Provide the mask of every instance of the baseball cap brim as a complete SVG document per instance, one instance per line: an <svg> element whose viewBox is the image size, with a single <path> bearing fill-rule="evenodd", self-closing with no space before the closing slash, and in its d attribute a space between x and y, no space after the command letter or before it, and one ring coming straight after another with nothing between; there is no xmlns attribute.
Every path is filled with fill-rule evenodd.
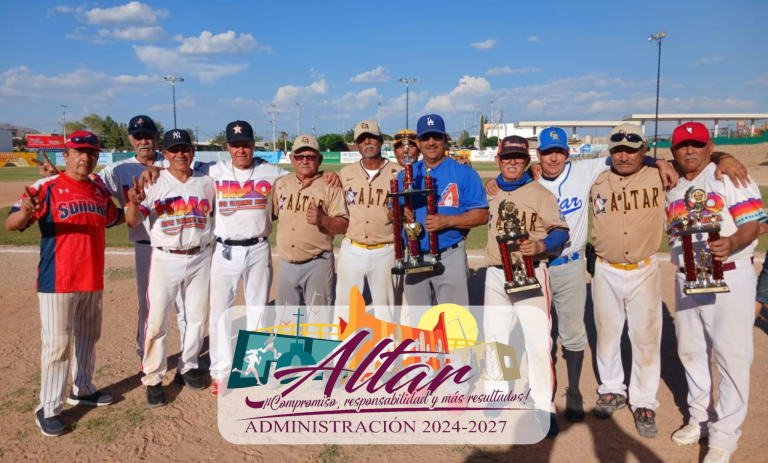
<svg viewBox="0 0 768 463"><path fill-rule="evenodd" d="M543 151L546 150L553 148L560 148L569 151L569 147L568 144L562 141L555 140L551 140L550 142L544 143L539 146L539 150Z"/></svg>
<svg viewBox="0 0 768 463"><path fill-rule="evenodd" d="M65 144L65 148L71 148L75 149L88 148L99 150L100 150L100 147L85 143L74 143L70 142Z"/></svg>
<svg viewBox="0 0 768 463"><path fill-rule="evenodd" d="M253 141L256 139L247 136L245 135L236 135L226 140L226 143L231 143L245 141Z"/></svg>
<svg viewBox="0 0 768 463"><path fill-rule="evenodd" d="M517 155L528 156L530 155L528 151L527 152L524 148L518 147L510 147L512 148L507 148L498 153L499 156L504 155Z"/></svg>
<svg viewBox="0 0 768 463"><path fill-rule="evenodd" d="M609 142L609 146L608 147L609 151L619 146L626 146L630 148L635 149L639 148L643 145L644 141L636 142L629 142L628 140L624 139L623 140L616 142Z"/></svg>
<svg viewBox="0 0 768 463"><path fill-rule="evenodd" d="M187 146L194 147L194 145L190 143L183 141L176 141L164 147L167 150L176 146L182 145Z"/></svg>

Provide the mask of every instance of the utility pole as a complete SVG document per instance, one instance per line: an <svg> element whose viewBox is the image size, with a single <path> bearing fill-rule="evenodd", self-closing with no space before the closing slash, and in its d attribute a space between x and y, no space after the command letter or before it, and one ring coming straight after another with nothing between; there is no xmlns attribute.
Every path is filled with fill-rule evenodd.
<svg viewBox="0 0 768 463"><path fill-rule="evenodd" d="M343 124L342 136L344 137L346 134L345 122L341 123Z"/></svg>
<svg viewBox="0 0 768 463"><path fill-rule="evenodd" d="M196 125L195 134L195 144L199 146L199 129Z"/></svg>
<svg viewBox="0 0 768 463"><path fill-rule="evenodd" d="M173 93L173 103L174 125L174 129L178 128L177 127L176 114L175 87L176 82L183 82L185 78L175 77L170 75L163 78L164 80L172 83Z"/></svg>
<svg viewBox="0 0 768 463"><path fill-rule="evenodd" d="M61 104L63 105L59 105L63 108L62 117L62 131L64 140L66 141L66 135L67 137L66 128L66 108L68 108L68 106Z"/></svg>
<svg viewBox="0 0 768 463"><path fill-rule="evenodd" d="M274 104L271 104L272 124L272 149L276 151L277 151L276 146L276 122L275 118L277 113L277 111Z"/></svg>
<svg viewBox="0 0 768 463"><path fill-rule="evenodd" d="M300 126L300 103L297 102L296 104L297 110L297 135L298 137L301 133Z"/></svg>
<svg viewBox="0 0 768 463"><path fill-rule="evenodd" d="M491 124L494 124L495 122L494 109L494 100L492 100L490 101L491 109Z"/></svg>
<svg viewBox="0 0 768 463"><path fill-rule="evenodd" d="M255 131L255 118L256 117L252 116L252 121L251 125L253 129L254 127L254 133Z"/></svg>
<svg viewBox="0 0 768 463"><path fill-rule="evenodd" d="M414 83L418 82L418 78L401 78L397 79L398 83L404 83L406 86L406 129L410 128L408 125L409 107L409 87L410 83Z"/></svg>
<svg viewBox="0 0 768 463"><path fill-rule="evenodd" d="M378 109L377 114L377 121L380 129L381 127L381 102L378 102L377 105Z"/></svg>
<svg viewBox="0 0 768 463"><path fill-rule="evenodd" d="M315 119L315 114L313 109L312 116L312 130L313 136L316 136Z"/></svg>
<svg viewBox="0 0 768 463"><path fill-rule="evenodd" d="M656 102L655 122L654 141L654 157L655 159L657 154L658 134L658 119L659 105L660 73L661 51L661 43L662 39L666 37L666 31L661 31L663 32L658 32L652 35L648 38L649 43L654 41L658 42L658 52L657 75Z"/></svg>

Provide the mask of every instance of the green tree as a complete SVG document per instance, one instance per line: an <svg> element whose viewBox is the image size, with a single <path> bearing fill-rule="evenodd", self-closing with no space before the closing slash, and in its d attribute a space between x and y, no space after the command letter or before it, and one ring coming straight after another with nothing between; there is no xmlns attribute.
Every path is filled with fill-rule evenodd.
<svg viewBox="0 0 768 463"><path fill-rule="evenodd" d="M382 134L383 140L386 141L390 141L394 140L394 137L390 135L386 134Z"/></svg>
<svg viewBox="0 0 768 463"><path fill-rule="evenodd" d="M195 144L196 142L195 132L193 129L189 128L186 129L186 130L190 136L192 143Z"/></svg>
<svg viewBox="0 0 768 463"><path fill-rule="evenodd" d="M264 137L259 135L254 135L254 139L256 142L260 142L264 140Z"/></svg>
<svg viewBox="0 0 768 463"><path fill-rule="evenodd" d="M483 143L483 147L489 148L492 147L498 147L499 141L499 140L497 136L493 136L486 139Z"/></svg>
<svg viewBox="0 0 768 463"><path fill-rule="evenodd" d="M354 141L354 131L355 130L351 129L344 134L343 138L346 143L353 143Z"/></svg>
<svg viewBox="0 0 768 463"><path fill-rule="evenodd" d="M211 144L224 147L226 143L226 134L224 130L222 130L211 140Z"/></svg>
<svg viewBox="0 0 768 463"><path fill-rule="evenodd" d="M318 143L321 151L345 151L347 147L343 136L339 134L326 134L318 137Z"/></svg>
<svg viewBox="0 0 768 463"><path fill-rule="evenodd" d="M159 133L159 138L162 139L165 131L163 126L159 121L155 121L155 124L157 129Z"/></svg>
<svg viewBox="0 0 768 463"><path fill-rule="evenodd" d="M91 132L100 136L107 133L104 125L104 121L98 114L93 113L82 118L82 124L86 126Z"/></svg>
<svg viewBox="0 0 768 463"><path fill-rule="evenodd" d="M463 147L470 148L474 147L475 139L475 137L467 137L462 140L461 145Z"/></svg>
<svg viewBox="0 0 768 463"><path fill-rule="evenodd" d="M75 131L82 130L87 130L87 127L82 122L78 121L73 121L75 122L67 122L65 125L67 135L68 134L70 134Z"/></svg>

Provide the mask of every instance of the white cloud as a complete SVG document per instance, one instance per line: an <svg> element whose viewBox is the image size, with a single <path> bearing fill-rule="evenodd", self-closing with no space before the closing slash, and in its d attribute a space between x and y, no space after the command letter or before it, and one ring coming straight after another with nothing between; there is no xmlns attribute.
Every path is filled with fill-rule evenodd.
<svg viewBox="0 0 768 463"><path fill-rule="evenodd" d="M768 87L768 73L759 76L753 80L746 82L745 85L752 86L763 86Z"/></svg>
<svg viewBox="0 0 768 463"><path fill-rule="evenodd" d="M152 46L133 46L140 61L149 67L164 73L172 73L182 77L193 76L206 83L211 83L223 77L241 72L247 68L249 64L213 63L196 57L184 56L175 50Z"/></svg>
<svg viewBox="0 0 768 463"><path fill-rule="evenodd" d="M218 100L218 104L225 106L232 109L266 109L270 104L266 102L261 100L248 99L240 97L234 98L222 98Z"/></svg>
<svg viewBox="0 0 768 463"><path fill-rule="evenodd" d="M529 36L527 40L529 42L540 42L540 39L536 36Z"/></svg>
<svg viewBox="0 0 768 463"><path fill-rule="evenodd" d="M473 77L466 75L459 80L459 85L452 90L449 94L438 95L430 99L426 104L424 110L427 112L446 112L462 110L469 110L476 105L477 99L481 97L489 96L491 92L491 87L489 82L483 77Z"/></svg>
<svg viewBox="0 0 768 463"><path fill-rule="evenodd" d="M525 74L535 72L540 72L542 69L535 67L528 67L516 69L513 69L508 66L503 67L497 67L489 69L486 73L486 75L491 76L503 75L508 74Z"/></svg>
<svg viewBox="0 0 768 463"><path fill-rule="evenodd" d="M70 6L64 5L59 5L52 9L49 9L47 13L47 17L50 17L58 13L65 14L80 13L85 10L83 6L77 7Z"/></svg>
<svg viewBox="0 0 768 463"><path fill-rule="evenodd" d="M295 103L310 99L318 95L327 94L329 87L324 78L319 78L321 79L307 86L300 86L288 85L279 87L272 102L279 108L283 108L294 107Z"/></svg>
<svg viewBox="0 0 768 463"><path fill-rule="evenodd" d="M169 38L161 26L131 26L126 28L109 30L110 29L99 29L97 38L102 39L113 38L111 39L139 42L159 42L169 40Z"/></svg>
<svg viewBox="0 0 768 463"><path fill-rule="evenodd" d="M372 87L356 93L354 92L348 92L341 97L325 101L322 105L330 105L342 111L351 112L349 111L369 109L382 99L382 95L378 93L376 88Z"/></svg>
<svg viewBox="0 0 768 463"><path fill-rule="evenodd" d="M476 49L481 50L488 50L494 48L495 46L499 41L498 39L488 39L488 40L481 42L471 43L470 46Z"/></svg>
<svg viewBox="0 0 768 463"><path fill-rule="evenodd" d="M706 58L701 58L692 64L695 66L717 62L722 61L725 59L722 57L704 57Z"/></svg>
<svg viewBox="0 0 768 463"><path fill-rule="evenodd" d="M162 19L167 18L171 13L165 9L153 9L148 5L135 1L124 5L105 9L95 8L86 12L88 23L95 25L111 25L115 26L128 25L153 25L158 24L158 19Z"/></svg>
<svg viewBox="0 0 768 463"><path fill-rule="evenodd" d="M387 82L390 78L387 69L382 66L375 68L375 69L358 74L354 77L349 79L349 82L356 83L385 82Z"/></svg>
<svg viewBox="0 0 768 463"><path fill-rule="evenodd" d="M404 92L396 97L387 99L387 101L382 104L382 117L387 117L394 115L405 117L406 105L406 93ZM415 109L419 103L425 102L429 96L429 92L425 90L421 92L413 91L411 90L408 95L408 105L410 106L411 116L415 115Z"/></svg>
<svg viewBox="0 0 768 463"><path fill-rule="evenodd" d="M208 31L203 31L199 37L191 37L183 39L182 44L178 47L178 51L185 54L216 54L220 53L235 54L244 54L258 47L258 41L250 34L241 33L238 38L236 33L230 30L228 32L215 35ZM270 52L271 48L267 47Z"/></svg>

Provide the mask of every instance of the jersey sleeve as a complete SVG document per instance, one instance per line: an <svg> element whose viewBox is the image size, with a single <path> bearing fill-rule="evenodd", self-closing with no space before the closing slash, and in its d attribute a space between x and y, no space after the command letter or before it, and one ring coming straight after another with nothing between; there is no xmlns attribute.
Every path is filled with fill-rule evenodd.
<svg viewBox="0 0 768 463"><path fill-rule="evenodd" d="M22 230L22 231L27 229L37 221L47 216L49 208L48 188L45 188L45 184L43 181L39 181L29 187L30 193L34 194L38 191L41 191L38 199L42 205L42 208L34 213L29 219L27 225ZM21 210L21 201L28 196L25 191L17 202L12 207L8 215L17 211Z"/></svg>
<svg viewBox="0 0 768 463"><path fill-rule="evenodd" d="M583 166L586 171L586 177L584 180L589 182L590 185L595 182L600 174L611 169L612 165L612 158L608 156L604 158L587 159L587 160L578 161L578 164Z"/></svg>
<svg viewBox="0 0 768 463"><path fill-rule="evenodd" d="M488 209L489 207L484 186L477 171L466 165L466 181L462 183L460 187L462 192L462 196L465 201L463 205L467 210L478 209ZM397 178L400 178L399 173Z"/></svg>
<svg viewBox="0 0 768 463"><path fill-rule="evenodd" d="M342 188L336 187L334 188L329 188L329 192L327 196L328 201L325 207L326 214L331 217L339 217L348 218L348 212Z"/></svg>
<svg viewBox="0 0 768 463"><path fill-rule="evenodd" d="M736 188L728 177L724 175L725 195L726 206L734 222L737 227L751 221L757 221L761 223L767 222L768 218L764 210L759 189L755 182L750 178L750 184L746 187Z"/></svg>
<svg viewBox="0 0 768 463"><path fill-rule="evenodd" d="M105 188L112 196L119 197L119 192L122 187L120 184L114 165L108 165L98 174L92 174L92 178L98 184Z"/></svg>
<svg viewBox="0 0 768 463"><path fill-rule="evenodd" d="M116 225L120 220L124 213L123 209L116 206L114 202L111 198L107 198L107 214L106 227L110 228Z"/></svg>
<svg viewBox="0 0 768 463"><path fill-rule="evenodd" d="M548 194L541 194L539 204L538 213L544 228L548 233L554 230L562 230L568 232L569 230L566 220L559 207L555 196L547 191Z"/></svg>
<svg viewBox="0 0 768 463"><path fill-rule="evenodd" d="M206 175L209 175L210 169L216 162L214 161L206 163L198 162L200 161L195 161L195 165L193 166L193 170L197 171Z"/></svg>

